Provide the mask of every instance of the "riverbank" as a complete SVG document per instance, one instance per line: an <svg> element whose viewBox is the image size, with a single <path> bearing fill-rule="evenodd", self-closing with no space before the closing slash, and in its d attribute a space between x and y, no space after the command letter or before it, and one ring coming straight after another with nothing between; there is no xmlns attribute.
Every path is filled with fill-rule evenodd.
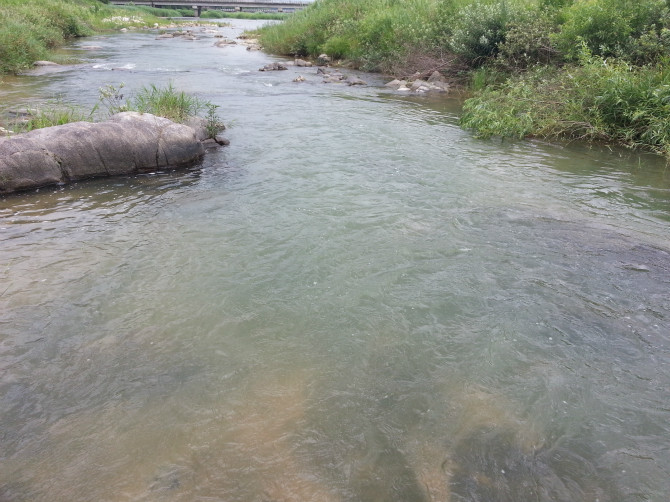
<svg viewBox="0 0 670 502"><path fill-rule="evenodd" d="M156 24L160 19L146 13L142 13L103 3L97 0L4 0L0 6L0 75L5 74L16 73L31 66L35 61L48 59L63 63L67 62L54 55L54 51L68 40L106 31L147 28Z"/></svg>
<svg viewBox="0 0 670 502"><path fill-rule="evenodd" d="M277 54L314 57L326 53L360 68L403 77L419 72L426 75L435 70L472 90L473 95L466 103L461 125L483 136L560 138L599 141L648 150L670 157L670 126L667 121L667 103L670 98L670 74L667 55L670 48L670 14L666 0L592 0L580 2L560 0L373 0L363 3L347 0L322 0L278 25L265 27L259 32L262 43L267 50Z"/></svg>
<svg viewBox="0 0 670 502"><path fill-rule="evenodd" d="M17 73L29 67L36 61L48 59L62 63L71 62L60 57L55 51L67 41L79 37L88 36L98 33L114 31L156 28L163 24L168 17L174 23L174 18L185 17L193 17L193 8L174 9L130 5L126 6L110 5L107 1L99 0L4 0L0 6L0 75ZM276 20L286 18L288 14L264 13L223 13L219 11L205 11L201 19L219 19L225 17L235 18Z"/></svg>

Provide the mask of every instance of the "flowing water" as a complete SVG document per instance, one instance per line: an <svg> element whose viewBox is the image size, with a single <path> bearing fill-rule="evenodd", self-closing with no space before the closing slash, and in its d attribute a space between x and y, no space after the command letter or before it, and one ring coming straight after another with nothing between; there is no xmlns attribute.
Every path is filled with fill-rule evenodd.
<svg viewBox="0 0 670 502"><path fill-rule="evenodd" d="M385 89L379 75L362 75L366 88L322 83L314 68L260 73L256 70L276 58L238 46L214 48L214 34L201 32L199 41L155 40L155 33L131 33L80 40L70 49L88 62L39 75L6 78L0 89L2 107L23 107L48 98L93 105L102 86L123 84L128 96L146 84L168 84L218 104L232 145L211 152L192 169L84 182L0 198L0 501L43 501L499 501L666 501L670 488L670 173L658 157L567 145L477 140L457 126L457 98L401 95ZM220 31L231 37L254 23L238 21Z"/></svg>

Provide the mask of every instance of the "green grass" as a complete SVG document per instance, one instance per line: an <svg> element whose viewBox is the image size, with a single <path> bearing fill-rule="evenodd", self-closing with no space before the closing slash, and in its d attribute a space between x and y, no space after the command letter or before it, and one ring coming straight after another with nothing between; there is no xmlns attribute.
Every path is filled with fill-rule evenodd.
<svg viewBox="0 0 670 502"><path fill-rule="evenodd" d="M277 13L255 12L229 12L218 10L206 10L208 11L203 11L200 17L203 19L247 19L270 20L283 20L292 14L286 13Z"/></svg>
<svg viewBox="0 0 670 502"><path fill-rule="evenodd" d="M171 83L166 88L159 88L153 84L148 87L142 88L136 96L129 102L129 109L138 111L144 113L149 113L170 119L176 122L183 122L192 116L195 116L208 105L195 97L187 94L182 91L176 91Z"/></svg>
<svg viewBox="0 0 670 502"><path fill-rule="evenodd" d="M90 121L92 116L91 112L87 113L79 107L56 100L45 105L36 110L32 111L30 117L25 121L12 124L11 128L16 132L25 132L37 129L61 125L73 122L84 121Z"/></svg>
<svg viewBox="0 0 670 502"><path fill-rule="evenodd" d="M131 10L135 10L139 12L161 18L181 17L185 17L181 9L161 8L146 6L139 6L127 6L124 8ZM193 11L189 9L189 15L193 17Z"/></svg>
<svg viewBox="0 0 670 502"><path fill-rule="evenodd" d="M58 99L49 102L32 111L27 120L9 124L9 128L17 132L24 132L41 128L55 126L78 121L94 121L95 118L104 119L116 113L127 111L134 111L151 114L167 118L175 122L183 123L193 116L198 116L201 112L205 112L208 132L213 135L224 127L216 112L218 107L210 102L177 90L171 83L164 87L153 85L140 89L133 98L124 100L124 95L121 91L124 85L115 86L109 85L100 89L99 101L91 110L87 111L78 106L65 103Z"/></svg>

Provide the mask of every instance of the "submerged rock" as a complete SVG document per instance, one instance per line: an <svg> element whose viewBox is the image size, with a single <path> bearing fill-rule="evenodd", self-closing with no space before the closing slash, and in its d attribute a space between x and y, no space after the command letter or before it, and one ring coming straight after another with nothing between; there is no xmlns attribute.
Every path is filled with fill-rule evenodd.
<svg viewBox="0 0 670 502"><path fill-rule="evenodd" d="M216 44L213 44L217 47L223 47L233 45L237 45L237 42L233 40L227 39L225 39L225 38L221 40L214 43Z"/></svg>
<svg viewBox="0 0 670 502"><path fill-rule="evenodd" d="M317 74L323 74L323 83L341 83L347 80L348 76L337 71L332 73L328 73L320 68L317 70Z"/></svg>
<svg viewBox="0 0 670 502"><path fill-rule="evenodd" d="M0 139L0 193L7 193L88 178L136 173L164 167L174 167L188 165L200 159L204 153L202 141L194 128L152 115L135 112L123 112L102 123L78 122L36 130L26 133Z"/></svg>
<svg viewBox="0 0 670 502"><path fill-rule="evenodd" d="M360 86L367 85L367 82L366 82L359 78L353 78L355 79L348 80L347 83L350 86Z"/></svg>

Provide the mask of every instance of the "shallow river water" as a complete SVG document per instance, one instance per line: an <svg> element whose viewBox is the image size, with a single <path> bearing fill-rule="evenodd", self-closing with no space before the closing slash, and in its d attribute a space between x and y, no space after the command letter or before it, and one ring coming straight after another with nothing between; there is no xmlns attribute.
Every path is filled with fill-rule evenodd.
<svg viewBox="0 0 670 502"><path fill-rule="evenodd" d="M481 141L457 127L458 99L442 96L406 96L384 89L381 75L361 75L368 87L322 84L314 69L257 72L275 57L238 46L214 48L215 34L200 32L200 41L155 40L155 33L132 33L79 40L71 49L87 63L44 74L9 78L0 86L0 107L6 109L52 98L92 106L102 85L124 83L127 96L148 84L169 84L219 105L231 146L211 152L193 169L85 182L0 198L0 501L347 501L590 502L666 501L670 492L670 173L661 158L624 152L528 142ZM235 21L235 27L219 30L231 38L254 22Z"/></svg>

